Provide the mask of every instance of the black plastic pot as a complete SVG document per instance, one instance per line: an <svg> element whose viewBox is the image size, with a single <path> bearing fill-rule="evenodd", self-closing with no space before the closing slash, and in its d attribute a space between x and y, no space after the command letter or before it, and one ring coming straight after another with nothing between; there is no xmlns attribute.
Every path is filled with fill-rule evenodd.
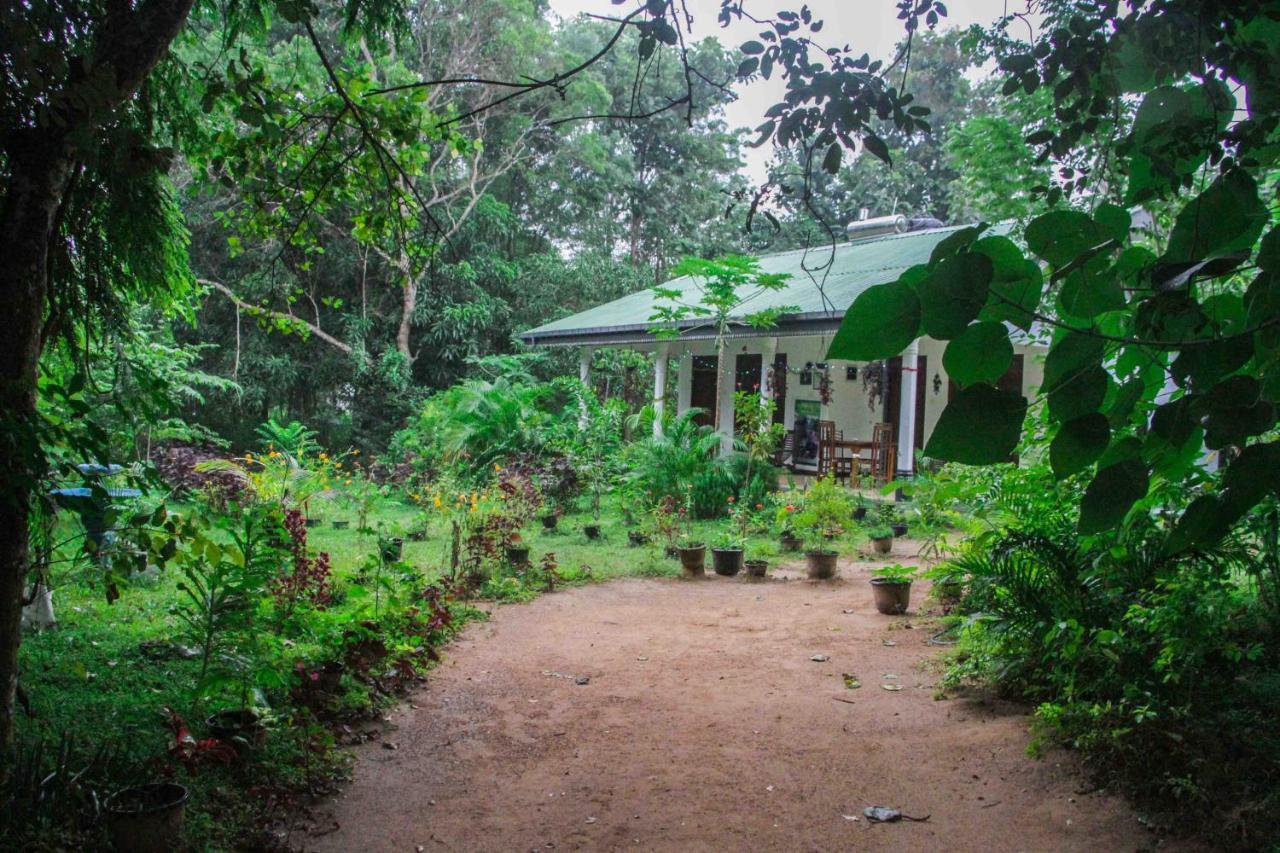
<svg viewBox="0 0 1280 853"><path fill-rule="evenodd" d="M806 557L809 579L829 579L835 576L836 572L837 552L824 550L806 552Z"/></svg>
<svg viewBox="0 0 1280 853"><path fill-rule="evenodd" d="M428 530L416 530L409 533L407 537L409 541L419 542L426 541L428 537Z"/></svg>
<svg viewBox="0 0 1280 853"><path fill-rule="evenodd" d="M680 547L678 551L683 571L686 577L704 577L706 546L700 544L686 547Z"/></svg>
<svg viewBox="0 0 1280 853"><path fill-rule="evenodd" d="M789 536L784 534L780 540L782 548L786 551L791 552L798 552L801 548L803 543L800 538L793 536Z"/></svg>
<svg viewBox="0 0 1280 853"><path fill-rule="evenodd" d="M305 526L308 528L313 528L318 526L322 523L322 519L316 518L307 517L305 520Z"/></svg>
<svg viewBox="0 0 1280 853"><path fill-rule="evenodd" d="M349 520L333 520L331 523L333 529L340 530L348 529L350 524Z"/></svg>
<svg viewBox="0 0 1280 853"><path fill-rule="evenodd" d="M755 560L748 560L744 562L744 566L749 577L756 578L763 578L767 575L768 563L764 560L759 559Z"/></svg>
<svg viewBox="0 0 1280 853"><path fill-rule="evenodd" d="M741 548L712 548L713 568L716 574L723 576L735 576L742 570L744 553Z"/></svg>
<svg viewBox="0 0 1280 853"><path fill-rule="evenodd" d="M380 542L380 553L381 559L385 562L397 562L402 559L403 551L403 539L398 537L385 539Z"/></svg>
<svg viewBox="0 0 1280 853"><path fill-rule="evenodd" d="M542 516L541 520L545 529L552 530L557 527L559 515L555 513L553 513Z"/></svg>
<svg viewBox="0 0 1280 853"><path fill-rule="evenodd" d="M233 745L238 749L245 747L253 749L259 748L265 744L267 731L257 713L250 709L230 709L216 712L205 721L212 736Z"/></svg>
<svg viewBox="0 0 1280 853"><path fill-rule="evenodd" d="M868 513L868 508L864 506L860 506L853 509L852 518L856 521L863 521L866 517Z"/></svg>
<svg viewBox="0 0 1280 853"><path fill-rule="evenodd" d="M595 540L599 538L601 531L600 525L596 524L587 524L589 525L584 525L583 530L587 539L591 540Z"/></svg>
<svg viewBox="0 0 1280 853"><path fill-rule="evenodd" d="M182 839L185 805L190 793L187 788L176 783L167 782L140 785L122 789L109 797L104 805L108 818L115 849L121 853L166 853L178 849Z"/></svg>
<svg viewBox="0 0 1280 853"><path fill-rule="evenodd" d="M508 564L512 566L520 566L527 565L529 561L530 548L527 546L510 546L505 549L505 555Z"/></svg>
<svg viewBox="0 0 1280 853"><path fill-rule="evenodd" d="M641 531L632 530L628 532L628 542L631 547L639 547L649 543L649 536Z"/></svg>
<svg viewBox="0 0 1280 853"><path fill-rule="evenodd" d="M905 537L908 532L908 525L904 522L896 522L891 525L894 537Z"/></svg>
<svg viewBox="0 0 1280 853"><path fill-rule="evenodd" d="M880 613L887 615L899 615L905 613L909 606L912 581L903 581L886 578L872 578L870 582L872 589L875 606Z"/></svg>

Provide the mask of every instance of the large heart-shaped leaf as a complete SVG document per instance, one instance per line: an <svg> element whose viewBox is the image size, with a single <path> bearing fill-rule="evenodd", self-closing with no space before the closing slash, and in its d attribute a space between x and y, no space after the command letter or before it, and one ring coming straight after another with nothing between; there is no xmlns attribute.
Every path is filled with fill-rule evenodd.
<svg viewBox="0 0 1280 853"><path fill-rule="evenodd" d="M978 465L991 464L1009 460L1017 446L1027 408L1027 400L1016 392L1000 390L990 385L978 384L961 390L944 409L924 451L926 456L936 459Z"/></svg>
<svg viewBox="0 0 1280 853"><path fill-rule="evenodd" d="M1050 445L1050 463L1055 476L1061 479L1083 470L1097 460L1107 448L1110 440L1110 426L1106 416L1095 412L1069 421L1063 424Z"/></svg>
<svg viewBox="0 0 1280 853"><path fill-rule="evenodd" d="M1078 525L1079 531L1083 534L1099 533L1118 526L1135 503L1146 496L1149 483L1147 467L1139 459L1127 459L1101 469L1087 488L1081 504L1081 512Z"/></svg>
<svg viewBox="0 0 1280 853"><path fill-rule="evenodd" d="M902 280L870 288L859 295L846 313L827 353L827 358L860 361L866 361L899 355L918 335L921 322L921 303L916 291Z"/></svg>
<svg viewBox="0 0 1280 853"><path fill-rule="evenodd" d="M1003 323L993 322L980 322L969 326L947 345L943 358L943 366L950 378L962 387L980 383L995 384L1008 370L1013 358L1013 347Z"/></svg>
<svg viewBox="0 0 1280 853"><path fill-rule="evenodd" d="M942 260L920 284L921 326L925 334L941 340L948 340L960 334L978 314L987 300L993 269L992 261L983 254L968 252L951 256Z"/></svg>

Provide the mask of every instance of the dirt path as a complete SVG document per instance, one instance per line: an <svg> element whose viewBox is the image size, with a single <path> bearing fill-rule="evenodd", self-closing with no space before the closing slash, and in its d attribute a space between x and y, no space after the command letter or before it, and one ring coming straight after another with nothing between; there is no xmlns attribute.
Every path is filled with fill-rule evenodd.
<svg viewBox="0 0 1280 853"><path fill-rule="evenodd" d="M904 851L1131 851L1154 847L1157 841L1118 798L1095 793L1063 753L1036 762L1025 755L1028 719L1019 707L935 699L936 668L926 623L916 613L925 598L919 582L909 618L880 616L870 604L868 563L842 562L842 580L815 584L792 576L760 583L711 576L707 581L633 580L588 586L541 597L530 605L499 607L490 622L471 626L421 692L390 716L391 726L383 736L359 750L354 786L318 814L317 826L340 829L302 841L308 849L326 851L542 850L787 851L883 850ZM870 825L862 814L866 805L891 805L928 822ZM846 689L842 673L855 674L862 687Z"/></svg>

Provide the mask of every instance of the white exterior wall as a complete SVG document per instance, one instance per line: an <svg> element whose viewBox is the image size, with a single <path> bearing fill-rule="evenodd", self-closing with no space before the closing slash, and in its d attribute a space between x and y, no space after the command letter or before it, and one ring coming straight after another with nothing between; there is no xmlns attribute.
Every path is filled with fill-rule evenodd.
<svg viewBox="0 0 1280 853"><path fill-rule="evenodd" d="M846 380L846 368L851 362L833 360L829 362L832 402L821 407L822 418L834 421L847 438L870 439L874 424L888 420L883 398L877 401L874 410L868 406L863 386L864 363L855 363L859 372L856 380ZM775 353L786 355L789 369L784 410L784 424L788 430L794 425L796 401L801 400L821 401L816 383L805 387L799 384L799 372L807 362L821 362L824 358L831 336L778 336ZM926 370L918 376L918 388L924 396L924 434L926 443L947 403L949 377L942 364L946 342L922 337L919 342L919 354L927 359ZM1043 380L1044 348L1018 344L1013 350L1023 356L1023 395L1033 401ZM689 341L677 374L679 411L687 410L690 393L692 355L715 356L714 341ZM732 360L740 353L765 354L764 338L739 338L728 341L727 354ZM682 352L678 346L672 346L673 357ZM934 390L934 376L940 379L938 390Z"/></svg>

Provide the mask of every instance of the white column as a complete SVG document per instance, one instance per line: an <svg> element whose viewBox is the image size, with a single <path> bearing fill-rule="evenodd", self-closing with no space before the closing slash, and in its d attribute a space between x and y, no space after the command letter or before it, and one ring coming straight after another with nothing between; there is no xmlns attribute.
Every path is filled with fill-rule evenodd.
<svg viewBox="0 0 1280 853"><path fill-rule="evenodd" d="M581 383L585 386L589 386L590 376L590 369L593 350L591 347L582 347L580 351L579 376ZM585 429L587 425L589 415L589 411L585 396L584 396L580 410L579 425L579 429Z"/></svg>
<svg viewBox="0 0 1280 853"><path fill-rule="evenodd" d="M735 368L736 356L727 345L722 345L719 350L717 359L719 399L717 399L718 427L721 437L721 453L726 454L732 452L734 433L734 406Z"/></svg>
<svg viewBox="0 0 1280 853"><path fill-rule="evenodd" d="M692 379L693 354L687 345L680 353L678 357L677 380L677 415L683 414L690 408Z"/></svg>
<svg viewBox="0 0 1280 853"><path fill-rule="evenodd" d="M902 354L902 370L900 387L899 434L897 438L897 461L896 465L898 473L910 475L914 470L914 440L916 425L916 403L918 380L918 340L914 340Z"/></svg>
<svg viewBox="0 0 1280 853"><path fill-rule="evenodd" d="M670 345L666 343L660 343L655 350L653 406L655 416L652 429L654 437L662 436L665 401L668 362Z"/></svg>

